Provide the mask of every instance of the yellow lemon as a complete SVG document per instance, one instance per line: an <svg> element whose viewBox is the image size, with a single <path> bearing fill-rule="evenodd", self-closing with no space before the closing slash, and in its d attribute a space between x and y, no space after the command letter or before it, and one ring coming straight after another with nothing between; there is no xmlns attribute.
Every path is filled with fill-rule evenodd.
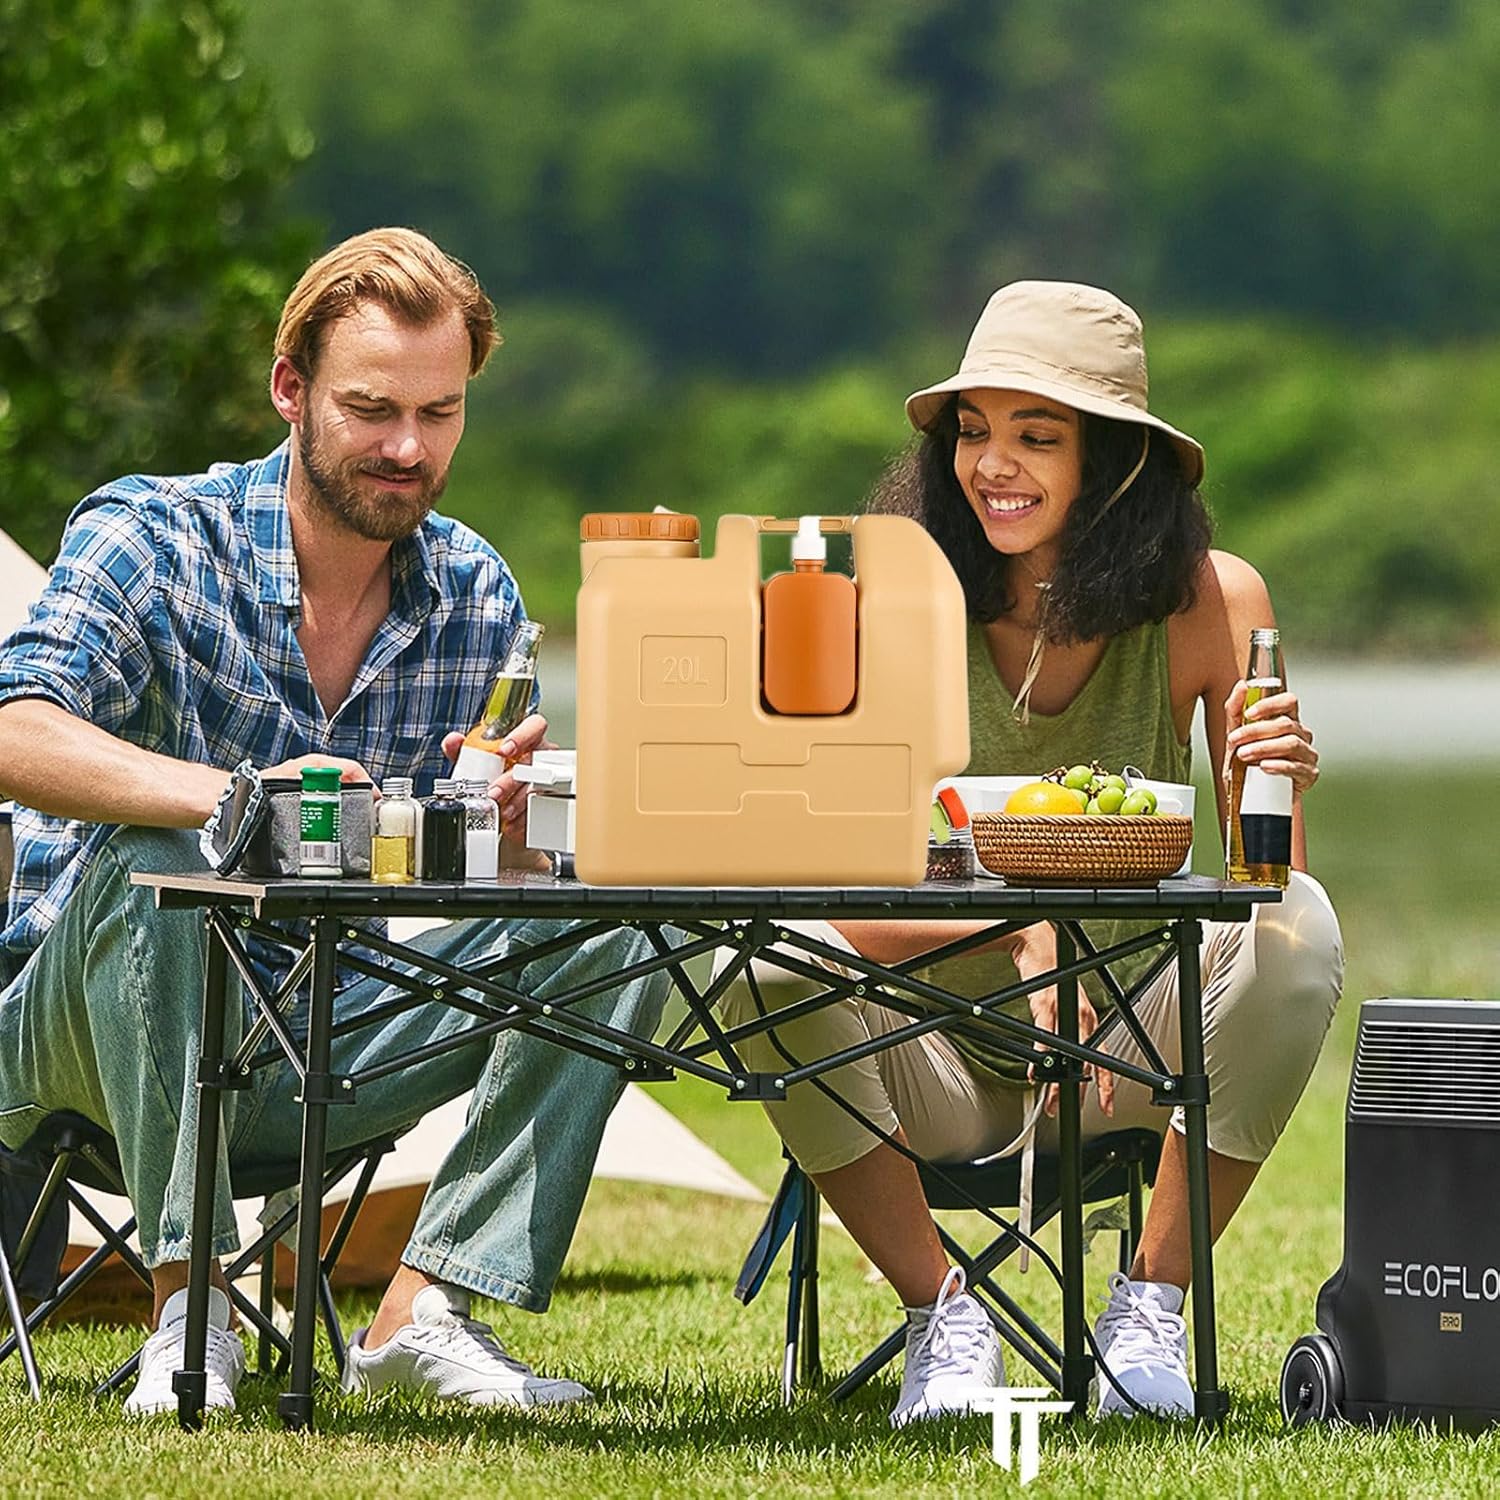
<svg viewBox="0 0 1500 1500"><path fill-rule="evenodd" d="M1085 805L1074 790L1054 782L1038 781L1021 786L1009 796L1002 811L1007 814L1034 815L1083 815Z"/></svg>

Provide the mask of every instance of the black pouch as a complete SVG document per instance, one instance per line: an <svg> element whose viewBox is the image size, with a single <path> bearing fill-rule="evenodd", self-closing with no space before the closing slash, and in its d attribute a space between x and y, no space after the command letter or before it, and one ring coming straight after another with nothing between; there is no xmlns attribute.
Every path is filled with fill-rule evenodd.
<svg viewBox="0 0 1500 1500"><path fill-rule="evenodd" d="M204 853L219 874L238 873L261 878L296 878L300 868L301 780L289 778L265 779L245 762L238 768L216 811L199 837ZM349 877L368 878L371 870L371 843L373 824L373 786L368 781L341 785L340 836L342 873Z"/></svg>

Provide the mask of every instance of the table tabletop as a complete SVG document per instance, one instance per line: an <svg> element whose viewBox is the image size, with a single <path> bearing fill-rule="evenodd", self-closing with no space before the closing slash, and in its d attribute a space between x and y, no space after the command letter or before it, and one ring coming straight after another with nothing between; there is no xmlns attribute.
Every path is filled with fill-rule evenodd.
<svg viewBox="0 0 1500 1500"><path fill-rule="evenodd" d="M425 881L393 885L357 879L254 877L205 873L134 873L133 882L155 889L158 907L249 906L259 917L443 916L453 918L497 916L616 917L621 919L837 917L867 919L910 917L919 915L1017 920L1032 911L1039 917L1067 919L1108 918L1248 920L1254 905L1282 899L1278 887L1232 883L1197 875L1167 878L1149 886L1052 886L1011 884L988 878L932 882L906 887L786 887L601 886L529 871L505 871L496 879L448 883Z"/></svg>

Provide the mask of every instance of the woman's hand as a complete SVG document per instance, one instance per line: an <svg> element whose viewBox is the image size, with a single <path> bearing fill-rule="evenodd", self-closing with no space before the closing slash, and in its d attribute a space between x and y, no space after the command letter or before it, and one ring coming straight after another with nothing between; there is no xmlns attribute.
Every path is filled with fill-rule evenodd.
<svg viewBox="0 0 1500 1500"><path fill-rule="evenodd" d="M1024 930L1012 955L1021 978L1030 978L1056 967L1056 933L1049 924L1042 923ZM1055 986L1031 992L1028 998L1033 1024L1055 1033L1058 1028L1058 994ZM1113 1115L1114 1078L1112 1073L1085 1063L1085 1078L1093 1077L1098 1093L1101 1111L1107 1118ZM1080 985L1078 989L1078 1037L1086 1040L1099 1025L1097 1013ZM1060 1085L1052 1084L1046 1088L1043 1107L1047 1116L1055 1116L1058 1108ZM1027 1075L1035 1081L1034 1067Z"/></svg>
<svg viewBox="0 0 1500 1500"><path fill-rule="evenodd" d="M1311 788L1319 777L1319 756L1313 745L1313 733L1300 721L1297 695L1287 690L1265 696L1246 710L1247 683L1243 680L1237 681L1224 705L1227 730L1225 761L1222 772L1226 786L1234 759L1245 765L1253 764L1268 773L1290 777L1297 795Z"/></svg>

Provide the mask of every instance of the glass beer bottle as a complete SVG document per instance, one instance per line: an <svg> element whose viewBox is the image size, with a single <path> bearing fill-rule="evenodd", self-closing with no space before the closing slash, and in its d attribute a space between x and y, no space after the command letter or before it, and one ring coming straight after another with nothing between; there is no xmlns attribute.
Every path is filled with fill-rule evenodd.
<svg viewBox="0 0 1500 1500"><path fill-rule="evenodd" d="M505 660L493 683L482 719L466 736L453 770L454 779L494 781L508 769L508 763L499 753L500 744L529 714L535 682L539 649L545 630L541 623L527 620L517 628Z"/></svg>
<svg viewBox="0 0 1500 1500"><path fill-rule="evenodd" d="M1290 879L1293 786L1289 777L1271 774L1234 756L1231 760L1226 872L1228 881L1285 887ZM1252 629L1246 675L1245 711L1261 699L1284 690L1285 678L1278 630Z"/></svg>

